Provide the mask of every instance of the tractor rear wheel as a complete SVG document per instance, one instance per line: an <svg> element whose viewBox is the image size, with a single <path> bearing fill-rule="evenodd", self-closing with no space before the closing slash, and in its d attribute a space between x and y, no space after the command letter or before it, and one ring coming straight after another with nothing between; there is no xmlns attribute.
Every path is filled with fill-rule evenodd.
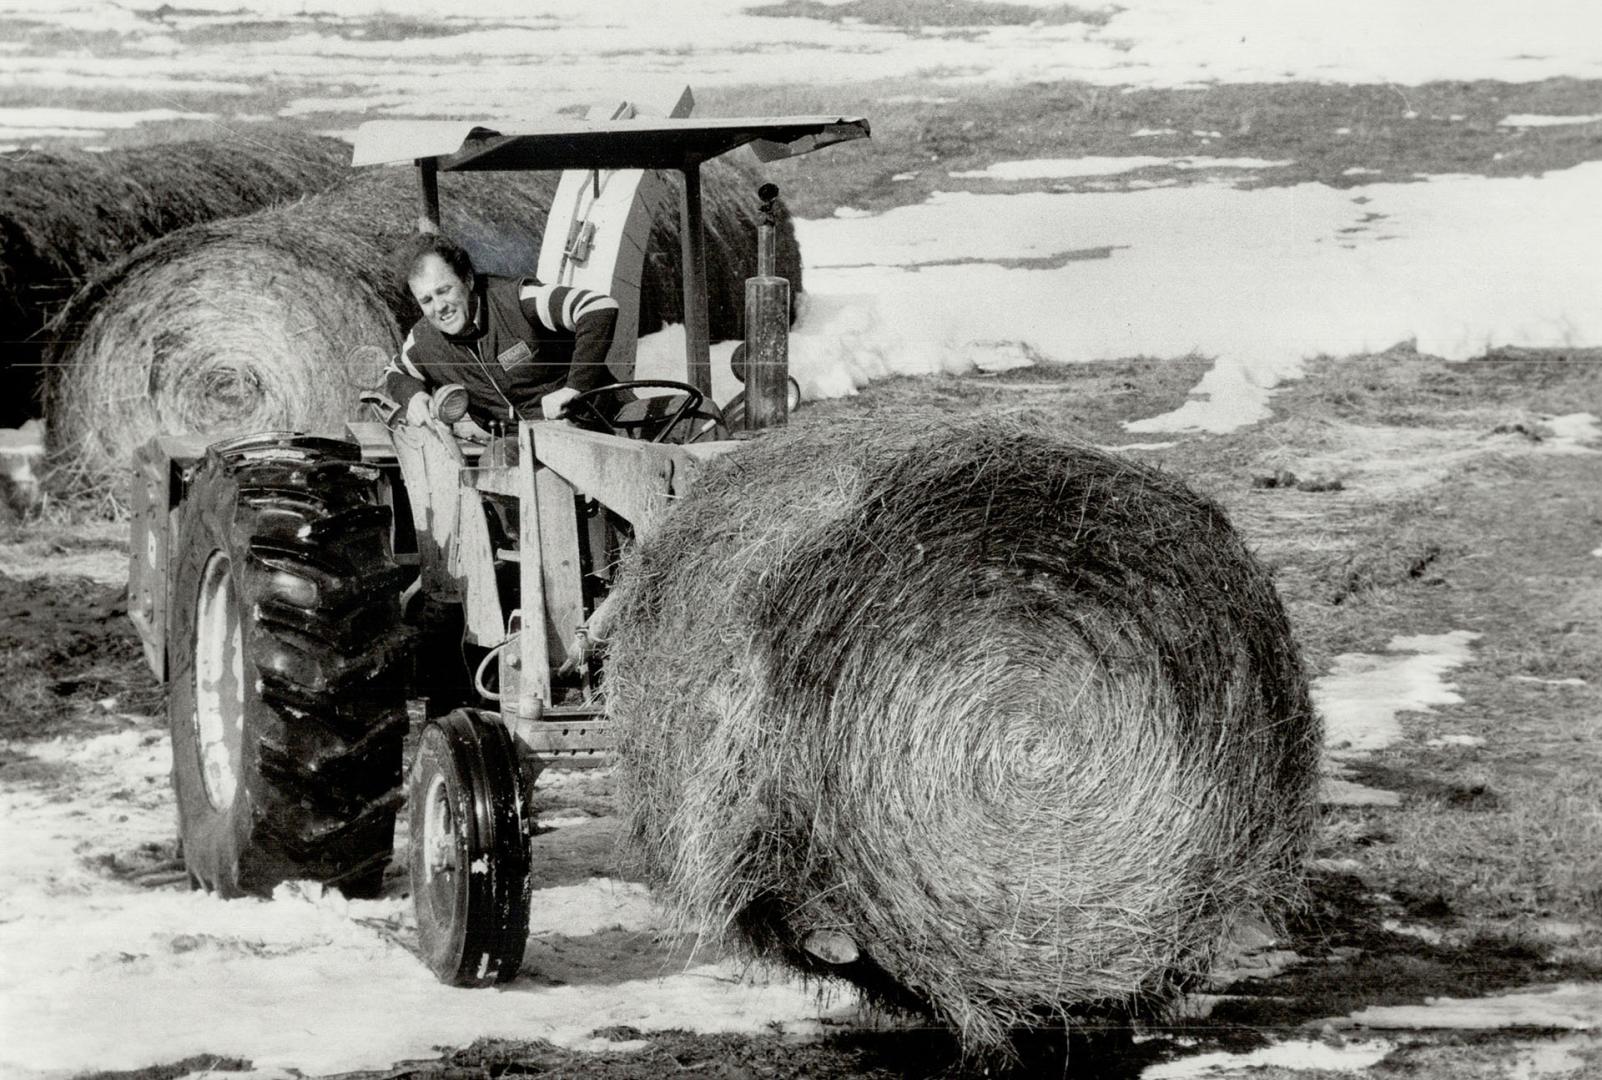
<svg viewBox="0 0 1602 1080"><path fill-rule="evenodd" d="M308 879L339 887L349 895L376 895L391 851L400 792L411 635L401 621L400 594L406 575L390 552L390 511L376 501L377 469L362 465L354 443L276 433L219 443L208 451L177 512L169 610L169 712L182 853L192 881L225 897L268 894L282 880Z"/></svg>

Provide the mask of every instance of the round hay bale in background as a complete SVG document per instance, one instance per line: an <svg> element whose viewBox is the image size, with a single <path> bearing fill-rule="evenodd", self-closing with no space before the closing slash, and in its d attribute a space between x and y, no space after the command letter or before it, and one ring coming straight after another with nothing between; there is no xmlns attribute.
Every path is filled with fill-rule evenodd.
<svg viewBox="0 0 1602 1080"><path fill-rule="evenodd" d="M416 222L416 177L410 168L363 170L339 187L290 205L180 230L139 249L85 287L47 330L47 401L54 487L119 484L133 449L158 432L223 437L261 429L333 430L358 413L358 391L377 382L379 371L419 312L399 284L389 257ZM440 176L442 229L469 249L479 270L503 274L533 273L557 173L446 173ZM715 340L739 334L743 313L743 263L733 248L748 249L754 268L756 184L733 169L712 171L706 185L710 278L715 295L742 297L712 323ZM659 214L647 254L640 318L642 334L681 318L678 214Z"/></svg>
<svg viewBox="0 0 1602 1080"><path fill-rule="evenodd" d="M95 153L27 151L0 155L0 339L5 342L0 368L0 426L13 426L38 413L42 346L37 334L94 270L150 240L187 225L240 214L326 188L346 175L351 148L338 139L282 128L253 126L205 139Z"/></svg>
<svg viewBox="0 0 1602 1080"><path fill-rule="evenodd" d="M607 665L609 710L617 729L627 846L686 928L721 939L741 954L849 979L877 1001L927 1010L952 1027L970 1051L1003 1047L1016 1028L1157 1007L1206 969L1222 930L1236 915L1275 908L1295 894L1313 815L1320 734L1288 623L1272 585L1215 505L1161 472L1005 422L912 421L797 425L716 459L624 562ZM845 935L861 955L831 967L803 947L818 932Z"/></svg>
<svg viewBox="0 0 1602 1080"><path fill-rule="evenodd" d="M53 487L120 484L134 448L158 432L220 437L260 430L334 431L357 413L359 390L373 385L416 312L389 266L392 250L415 228L416 180L409 168L364 171L338 188L293 204L180 230L137 250L81 290L49 329L48 410ZM555 179L553 174L470 174L442 178L443 225L489 267L533 263Z"/></svg>

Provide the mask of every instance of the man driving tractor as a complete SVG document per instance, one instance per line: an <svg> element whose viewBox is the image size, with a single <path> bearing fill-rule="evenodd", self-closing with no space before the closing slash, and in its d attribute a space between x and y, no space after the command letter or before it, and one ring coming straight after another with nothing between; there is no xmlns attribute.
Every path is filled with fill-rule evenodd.
<svg viewBox="0 0 1602 1080"><path fill-rule="evenodd" d="M606 294L581 288L541 284L531 277L513 278L475 274L469 253L453 240L435 232L413 236L397 253L396 264L421 312L400 350L383 371L382 391L402 406L407 423L420 424L428 420L431 390L454 383L466 390L468 416L487 432L498 433L514 427L518 419L556 419L573 396L616 381L606 362L618 316L618 303Z"/></svg>

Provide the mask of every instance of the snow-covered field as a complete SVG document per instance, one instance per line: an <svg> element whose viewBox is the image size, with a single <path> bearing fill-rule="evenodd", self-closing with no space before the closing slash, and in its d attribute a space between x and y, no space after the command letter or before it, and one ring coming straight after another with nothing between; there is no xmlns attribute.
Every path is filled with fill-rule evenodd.
<svg viewBox="0 0 1602 1080"><path fill-rule="evenodd" d="M6 857L0 867L0 1076L40 1077L135 1067L208 1053L249 1059L263 1077L373 1069L483 1037L539 1039L584 1050L627 1047L592 1034L613 1025L659 1030L814 1033L822 1023L868 1022L850 992L824 990L722 964L684 963L637 978L556 987L523 978L495 991L443 988L396 939L413 932L409 902L395 895L378 901L349 901L302 884L282 885L272 901L222 902L204 894L109 881L104 870L115 858L170 838L173 809L168 792L169 749L166 734L134 730L87 739L11 745L63 773L52 783L0 788ZM1472 660L1473 633L1453 631L1393 641L1388 655L1344 655L1314 691L1328 722L1333 767L1401 738L1395 714L1460 700L1447 676ZM1580 983L1467 1002L1450 1000L1409 1008L1372 1008L1330 1023L1379 1029L1554 1027L1583 1032L1602 1031L1602 987ZM665 922L640 885L603 878L535 890L531 956L553 941L573 950L609 930L648 934ZM1338 1048L1293 1040L1249 1055L1209 1055L1153 1067L1149 1077L1192 1076L1264 1063L1350 1070L1374 1063L1393 1043L1369 1038ZM1384 794L1336 784L1334 796Z"/></svg>
<svg viewBox="0 0 1602 1080"><path fill-rule="evenodd" d="M1227 184L1111 193L949 194L873 217L801 222L798 232L808 263L808 314L792 340L792 362L808 396L837 396L877 376L1004 367L1031 355L1065 361L1198 354L1219 360L1192 401L1174 413L1134 423L1131 431L1226 430L1267 416L1267 388L1298 373L1306 357L1377 351L1411 340L1421 352L1464 360L1497 345L1556 346L1602 343L1602 169L1599 162L1537 179L1438 178L1424 184L1375 184L1348 191L1312 184L1241 191Z"/></svg>
<svg viewBox="0 0 1602 1080"><path fill-rule="evenodd" d="M1091 18L1060 22L1058 0L1025 0L1042 11L1040 22L979 28L925 24L913 33L854 20L774 19L752 13L763 5L742 0L619 0L608 4L491 2L475 5L474 14L443 13L431 0L345 0L319 4L298 0L201 0L173 6L150 0L4 0L0 16L39 18L82 35L125 34L141 54L108 64L87 54L8 58L9 86L123 85L182 87L191 79L242 92L266 78L324 84L343 110L355 97L377 114L446 110L476 116L513 115L616 93L622 80L639 97L676 93L682 85L815 85L938 73L954 84L1072 79L1112 86L1171 86L1195 83L1308 81L1412 84L1444 79L1491 78L1520 81L1556 75L1602 76L1602 49L1595 8L1584 0L1478 0L1350 0L1337 6L1315 0L1124 0L1073 5ZM219 35L207 48L180 45L172 28L265 18L300 20L303 31L265 44ZM433 33L378 39L343 32L341 22L375 15L416 20ZM293 112L319 112L323 95L310 93L289 104ZM470 68L472 79L448 78Z"/></svg>
<svg viewBox="0 0 1602 1080"><path fill-rule="evenodd" d="M1306 357L1378 350L1409 340L1422 352L1463 359L1493 346L1602 345L1602 160L1526 179L1448 176L1344 190L1313 184L1246 189L1236 183L1281 162L1154 157L1133 137L1128 156L993 162L982 178L1034 183L1036 191L940 191L924 202L873 215L842 206L833 217L798 222L808 289L791 356L808 397L841 396L883 375L999 369L1035 361L1203 355L1217 362L1184 408L1129 425L1134 432L1224 431L1268 415L1273 385L1298 375ZM282 117L361 111L374 116L458 114L495 120L611 97L663 98L681 87L831 82L936 75L953 87L1073 78L1114 87L1309 80L1413 84L1435 79L1602 78L1602 13L1583 0L1351 0L1338 6L1301 0L1123 0L1094 21L1053 21L1043 0L1041 24L916 30L750 14L742 0L621 0L605 4L482 3L470 18L419 0L354 0L318 17L306 0L194 0L159 12L155 1L0 0L0 20L59 27L50 49L0 40L0 86L16 104L0 107L0 142L18 146L48 134L94 141L129 124L201 116L183 109L62 108L49 102L56 91L252 94L273 86ZM400 899L349 903L290 885L274 903L235 902L111 880L105 859L172 836L165 736L135 732L15 748L59 770L57 783L0 784L0 1075L38 1077L172 1061L200 1051L248 1057L265 1076L375 1068L488 1034L591 1047L598 1027L807 1032L854 1015L854 1001L785 983L753 984L727 965L696 965L617 984L462 991L441 988L396 941L410 915ZM1472 660L1471 634L1445 628L1435 637L1397 640L1387 656L1345 657L1319 687L1333 742L1357 754L1395 739L1395 712L1453 700L1447 674ZM656 929L660 917L635 885L594 878L536 893L536 939ZM1602 1001L1592 985L1475 1003L1475 1027L1561 1017L1566 1028L1602 1030ZM1329 1051L1311 1043L1153 1068L1151 1077L1300 1062L1332 1070L1364 1068L1384 1054L1383 1040ZM1166 168L1220 170L1205 184L1119 183L1114 191L1052 190L1053 180ZM1448 1001L1403 1015L1368 1009L1367 1026L1465 1024L1466 1006ZM1509 128L1599 123L1598 116L1508 115ZM643 346L641 375L664 374L672 331ZM263 37L224 30L267 17L289 22L288 32ZM373 16L413 20L406 34L366 36ZM174 34L203 25L219 30L199 46Z"/></svg>
<svg viewBox="0 0 1602 1080"><path fill-rule="evenodd" d="M1585 165L1535 178L1433 177L1426 183L1365 185L1359 193L1310 184L1242 190L1235 183L1292 162L1151 156L1133 141L1127 158L1016 160L951 177L1032 180L1043 190L1008 195L954 191L874 217L841 206L835 219L800 223L807 268L807 304L792 347L796 371L809 397L839 396L880 375L1009 367L1036 357L1059 360L1202 355L1218 360L1192 404L1134 430L1222 430L1266 415L1268 390L1312 355L1379 350L1411 340L1423 352L1461 359L1497 346L1602 345L1602 165ZM1405 101L1409 84L1440 78L1531 79L1602 76L1602 15L1578 0L1458 4L1435 0L1326 4L1138 0L1097 10L1098 19L970 29L890 27L755 15L739 0L567 5L492 4L478 15L437 17L431 5L405 0L358 0L322 10L304 3L156 5L2 0L0 17L43 20L68 30L65 46L8 55L0 88L43 95L59 87L239 91L276 87L284 117L328 111L505 119L621 96L670 101L684 85L779 84L934 74L952 86L1069 78L1126 87L1307 80L1392 83ZM89 142L108 129L184 113L78 111L43 105L0 108L0 140L76 132ZM1117 174L1156 167L1223 172L1201 186L1140 179L1105 193L1051 191L1054 178ZM269 17L281 21L274 37L223 33L218 28ZM71 34L119 34L117 52L71 47ZM1597 118L1513 115L1504 125L1596 124ZM370 35L373 17L414 20L403 34ZM644 370L657 375L671 344L647 345ZM174 35L204 27L218 31L198 41Z"/></svg>

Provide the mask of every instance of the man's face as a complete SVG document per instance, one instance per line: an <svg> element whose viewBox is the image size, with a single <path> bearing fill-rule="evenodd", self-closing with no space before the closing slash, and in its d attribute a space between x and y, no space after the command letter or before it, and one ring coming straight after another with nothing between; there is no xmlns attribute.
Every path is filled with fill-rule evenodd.
<svg viewBox="0 0 1602 1080"><path fill-rule="evenodd" d="M408 280L409 287L424 317L441 332L448 334L461 334L468 326L471 318L472 294L471 283L462 279L437 254L424 257Z"/></svg>

